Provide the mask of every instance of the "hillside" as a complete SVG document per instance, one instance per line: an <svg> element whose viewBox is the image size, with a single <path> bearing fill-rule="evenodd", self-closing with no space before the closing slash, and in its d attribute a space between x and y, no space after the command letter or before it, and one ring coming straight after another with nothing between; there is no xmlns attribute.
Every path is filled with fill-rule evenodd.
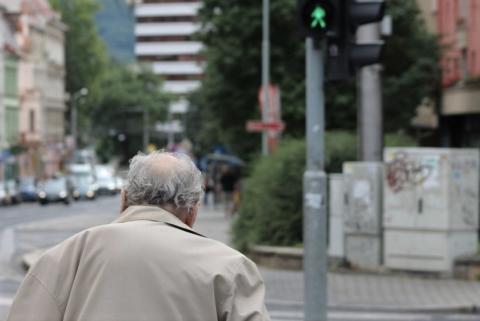
<svg viewBox="0 0 480 321"><path fill-rule="evenodd" d="M116 60L123 62L131 62L135 60L134 51L134 45L135 41L134 32L134 19L132 9L127 5L125 0L97 0L102 7L96 16L97 27L102 38L106 43L110 55Z"/></svg>

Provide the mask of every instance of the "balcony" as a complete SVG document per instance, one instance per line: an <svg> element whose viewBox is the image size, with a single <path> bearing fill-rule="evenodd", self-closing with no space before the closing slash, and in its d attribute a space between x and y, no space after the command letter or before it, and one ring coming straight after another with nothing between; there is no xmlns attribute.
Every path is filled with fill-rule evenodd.
<svg viewBox="0 0 480 321"><path fill-rule="evenodd" d="M469 86L455 87L449 88L444 90L443 96L442 115L460 115L465 114L480 113L480 86Z"/></svg>
<svg viewBox="0 0 480 321"><path fill-rule="evenodd" d="M164 90L171 93L176 94L186 94L191 92L197 89L200 85L200 81L196 80L185 80L181 81L165 81L164 84Z"/></svg>
<svg viewBox="0 0 480 321"><path fill-rule="evenodd" d="M135 28L135 34L137 37L156 36L176 36L191 35L199 30L199 25L191 22L172 22L170 23L138 23Z"/></svg>
<svg viewBox="0 0 480 321"><path fill-rule="evenodd" d="M173 61L169 62L153 62L153 69L154 73L164 75L198 75L203 73L202 65L196 62L192 61Z"/></svg>
<svg viewBox="0 0 480 321"><path fill-rule="evenodd" d="M201 2L189 2L185 3L157 3L141 4L135 7L135 17L160 17L183 16L196 16L201 6Z"/></svg>
<svg viewBox="0 0 480 321"><path fill-rule="evenodd" d="M203 47L200 42L190 41L185 41L183 42L167 42L145 43L138 43L135 48L135 52L137 56L141 56L154 55L158 56L179 55L199 54Z"/></svg>

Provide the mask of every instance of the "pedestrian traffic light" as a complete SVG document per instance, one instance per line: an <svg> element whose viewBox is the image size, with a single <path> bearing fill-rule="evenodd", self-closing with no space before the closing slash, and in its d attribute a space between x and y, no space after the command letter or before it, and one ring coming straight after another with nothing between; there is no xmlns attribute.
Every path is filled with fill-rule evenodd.
<svg viewBox="0 0 480 321"><path fill-rule="evenodd" d="M328 34L332 27L332 23L334 19L335 15L331 0L299 0L297 3L298 7L299 17L302 32L304 36L319 39L324 38Z"/></svg>
<svg viewBox="0 0 480 321"><path fill-rule="evenodd" d="M383 50L383 45L380 41L375 43L356 43L355 35L358 27L365 24L381 21L383 18L385 10L385 3L381 1L336 0L332 0L332 5L335 11L339 13L335 18L332 29L338 30L328 35L327 54L327 78L331 80L336 80L347 79L353 76L357 68L376 63L380 60Z"/></svg>

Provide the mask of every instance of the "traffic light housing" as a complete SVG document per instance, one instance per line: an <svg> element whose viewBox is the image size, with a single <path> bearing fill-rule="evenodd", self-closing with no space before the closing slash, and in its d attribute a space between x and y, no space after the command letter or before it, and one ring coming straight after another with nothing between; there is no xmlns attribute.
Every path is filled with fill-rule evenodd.
<svg viewBox="0 0 480 321"><path fill-rule="evenodd" d="M299 18L299 23L302 35L306 37L310 37L319 40L332 34L336 13L332 0L299 0L297 3Z"/></svg>
<svg viewBox="0 0 480 321"><path fill-rule="evenodd" d="M356 43L356 32L358 27L365 24L381 21L383 18L385 10L385 3L381 1L336 0L332 0L332 5L339 14L335 16L333 24L338 33L328 35L327 52L327 78L331 80L339 80L351 78L355 74L355 70L361 67L379 62L383 52L383 45L381 42L375 43Z"/></svg>

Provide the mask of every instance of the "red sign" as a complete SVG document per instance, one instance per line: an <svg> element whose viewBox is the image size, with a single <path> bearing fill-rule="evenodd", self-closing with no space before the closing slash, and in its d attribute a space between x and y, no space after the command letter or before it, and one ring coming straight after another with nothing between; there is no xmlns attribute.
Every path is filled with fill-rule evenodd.
<svg viewBox="0 0 480 321"><path fill-rule="evenodd" d="M282 122L270 122L252 121L248 121L246 127L247 131L252 132L260 132L267 131L282 132L285 128L285 124Z"/></svg>
<svg viewBox="0 0 480 321"><path fill-rule="evenodd" d="M267 112L270 122L274 122L281 119L281 104L280 95L281 95L279 87L276 85L268 85L269 100L269 104L267 108ZM265 92L263 86L259 90L258 96L260 111L262 111L265 105Z"/></svg>

